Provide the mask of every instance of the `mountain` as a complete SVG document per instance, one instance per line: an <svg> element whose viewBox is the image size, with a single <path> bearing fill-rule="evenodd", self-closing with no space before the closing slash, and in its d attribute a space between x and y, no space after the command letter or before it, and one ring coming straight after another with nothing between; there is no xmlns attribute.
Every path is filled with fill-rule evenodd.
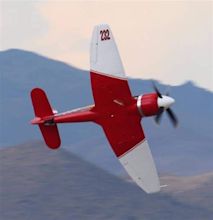
<svg viewBox="0 0 213 220"><path fill-rule="evenodd" d="M163 183L167 185L167 187L163 188L163 193L165 193L171 196L176 200L185 203L192 205L192 206L196 205L212 211L213 205L212 206L213 198L213 194L210 192L213 192L213 172L208 172L210 173L199 174L201 175L189 176L177 176L171 175L161 176L161 183Z"/></svg>
<svg viewBox="0 0 213 220"><path fill-rule="evenodd" d="M46 91L53 108L59 111L64 111L93 103L92 92L90 86L90 80L88 71L83 71L61 62L47 58L32 52L14 49L0 52L0 72L1 76L0 95L0 117L1 124L0 129L0 146L2 147L22 143L28 141L42 139L38 129L28 123L34 117L30 97L30 92L33 87L41 87ZM156 126L152 118L147 118L143 119L143 125L146 136L149 142L160 173L165 173L181 175L193 175L211 171L213 170L213 165L212 161L213 153L213 93L204 89L198 87L191 82L178 86L170 86L170 95L176 99L176 103L173 108L179 119L180 123L178 128L174 129L168 119L166 113L163 117L160 126ZM63 147L69 150L83 158L115 174L120 174L123 170L113 154L107 141L100 127L92 123L84 123L82 124L68 124L59 126ZM154 92L150 80L130 79L129 82L133 95L142 94L148 92ZM167 86L160 83L156 82L163 94Z"/></svg>
<svg viewBox="0 0 213 220"><path fill-rule="evenodd" d="M38 87L44 88L49 96L50 100L54 107L61 111L89 104L93 102L90 89L89 78L87 72L71 67L61 62L55 61L41 56L34 53L25 51L12 49L12 50L5 51L0 53L1 92L0 106L1 108L1 146L18 143L35 138L36 139L40 138L36 130L31 126L29 126L29 122L33 116L33 110L31 105L30 94L31 88ZM75 128L70 130L73 137L78 137L81 135L79 129L78 132ZM71 133L69 131L68 135L65 128L65 141ZM88 132L86 128L84 132Z"/></svg>
<svg viewBox="0 0 213 220"><path fill-rule="evenodd" d="M170 187L170 191L168 190L161 193L150 195L146 194L135 185L112 175L90 163L84 161L78 157L62 149L55 151L47 149L41 142L29 142L24 145L14 146L0 150L0 155L1 167L0 165L1 179L0 184L1 194L0 213L1 219L8 220L36 220L40 219L51 220L86 219L129 220L138 220L142 219L151 220L178 220L182 219L205 220L209 220L213 218L213 203L212 196L213 174L209 174L202 183L197 180L197 185L190 187L186 188L182 196L187 195L184 199L173 195L175 189L176 193L178 188L184 189L182 182L184 177L174 177L176 185ZM206 205L196 202L196 193L198 186L203 190L200 196L200 201L205 201ZM164 181L170 179L170 184L172 185L171 177L164 177Z"/></svg>

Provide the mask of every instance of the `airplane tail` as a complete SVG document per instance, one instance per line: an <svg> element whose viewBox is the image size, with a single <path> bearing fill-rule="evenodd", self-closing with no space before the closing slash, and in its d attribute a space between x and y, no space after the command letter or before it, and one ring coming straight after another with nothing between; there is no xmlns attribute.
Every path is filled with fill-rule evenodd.
<svg viewBox="0 0 213 220"><path fill-rule="evenodd" d="M51 149L58 149L61 143L60 137L56 123L54 121L54 113L50 105L47 97L45 93L42 89L38 88L34 88L31 92L31 97L32 103L36 117L30 122L33 124L37 124L39 127L43 137L46 143Z"/></svg>

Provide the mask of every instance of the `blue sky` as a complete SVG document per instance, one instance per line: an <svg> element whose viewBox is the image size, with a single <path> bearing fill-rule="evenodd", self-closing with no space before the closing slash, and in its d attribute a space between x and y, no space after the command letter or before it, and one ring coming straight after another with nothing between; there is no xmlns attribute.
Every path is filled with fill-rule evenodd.
<svg viewBox="0 0 213 220"><path fill-rule="evenodd" d="M11 48L18 48L33 51L49 57L60 60L83 69L89 69L89 48L91 35L93 26L99 23L108 23L111 27L119 49L127 75L130 77L141 78L153 78L169 84L177 85L189 80L193 80L198 85L204 87L213 91L213 59L212 55L213 47L213 38L212 34L213 26L213 5L211 1L128 1L124 2L120 1L115 2L109 1L89 2L91 1L20 1L1 1L1 8L0 25L1 31L0 49L5 50Z"/></svg>

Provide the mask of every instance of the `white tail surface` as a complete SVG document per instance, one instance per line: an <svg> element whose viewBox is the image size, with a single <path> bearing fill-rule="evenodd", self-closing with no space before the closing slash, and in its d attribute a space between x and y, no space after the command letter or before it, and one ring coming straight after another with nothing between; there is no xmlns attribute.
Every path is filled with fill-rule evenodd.
<svg viewBox="0 0 213 220"><path fill-rule="evenodd" d="M154 193L160 191L160 184L159 179L155 165L149 146L147 141L146 140L140 143L131 150L124 155L119 158L120 161L132 179L136 182L138 186L142 188L145 192L150 193Z"/></svg>
<svg viewBox="0 0 213 220"><path fill-rule="evenodd" d="M124 70L119 54L112 32L110 28L107 24L102 24L95 26L95 27L93 31L90 50L90 61L91 71L108 75L112 77L125 78L125 74Z"/></svg>

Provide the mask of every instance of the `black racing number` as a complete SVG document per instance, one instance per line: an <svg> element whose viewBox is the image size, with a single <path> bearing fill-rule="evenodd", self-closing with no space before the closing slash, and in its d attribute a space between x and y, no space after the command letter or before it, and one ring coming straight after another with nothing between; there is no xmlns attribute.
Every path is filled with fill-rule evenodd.
<svg viewBox="0 0 213 220"><path fill-rule="evenodd" d="M106 40L110 40L110 35L109 37L110 33L108 29L105 31L105 38Z"/></svg>
<svg viewBox="0 0 213 220"><path fill-rule="evenodd" d="M110 40L110 33L108 29L104 30L101 30L100 33L101 37L101 41L108 40Z"/></svg>
<svg viewBox="0 0 213 220"><path fill-rule="evenodd" d="M105 40L104 39L103 33L104 33L102 29L100 32L101 37L101 41Z"/></svg>

